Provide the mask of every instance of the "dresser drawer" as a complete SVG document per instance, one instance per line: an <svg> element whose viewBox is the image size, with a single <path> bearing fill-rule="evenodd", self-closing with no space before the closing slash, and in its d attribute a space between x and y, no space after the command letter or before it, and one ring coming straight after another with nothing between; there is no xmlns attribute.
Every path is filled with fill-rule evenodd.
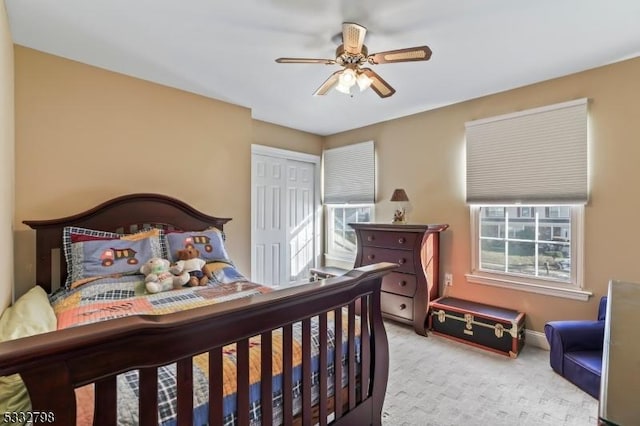
<svg viewBox="0 0 640 426"><path fill-rule="evenodd" d="M410 297L401 296L394 294L383 292L381 294L381 308L382 312L388 314L403 318L412 321L413 319L413 299Z"/></svg>
<svg viewBox="0 0 640 426"><path fill-rule="evenodd" d="M397 232L369 230L362 230L362 244L365 246L369 246L389 248L409 250L413 250L415 241L418 236L416 233L406 232Z"/></svg>
<svg viewBox="0 0 640 426"><path fill-rule="evenodd" d="M363 255L362 258L362 265L367 265L380 262L390 262L399 264L399 268L395 271L403 272L414 273L413 252L401 250L388 249L373 247L363 247L362 250Z"/></svg>
<svg viewBox="0 0 640 426"><path fill-rule="evenodd" d="M392 272L382 278L382 291L410 297L414 297L416 290L416 275L405 274L396 272Z"/></svg>

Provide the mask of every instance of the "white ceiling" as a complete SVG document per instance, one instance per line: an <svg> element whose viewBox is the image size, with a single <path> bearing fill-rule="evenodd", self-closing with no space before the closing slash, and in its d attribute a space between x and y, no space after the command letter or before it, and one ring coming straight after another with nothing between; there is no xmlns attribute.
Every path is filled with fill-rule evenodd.
<svg viewBox="0 0 640 426"><path fill-rule="evenodd" d="M640 55L640 0L394 0L70 0L5 0L14 43L88 64L250 108L254 118L318 134L327 135L423 111L595 67ZM275 57L333 58L337 45L331 38L341 31L342 21L356 22L369 28L365 41L370 53L427 44L434 52L430 61L375 65L373 69L398 91L394 96L381 100L371 89L351 97L333 90L325 96L311 96L338 65L302 64L276 64Z"/></svg>

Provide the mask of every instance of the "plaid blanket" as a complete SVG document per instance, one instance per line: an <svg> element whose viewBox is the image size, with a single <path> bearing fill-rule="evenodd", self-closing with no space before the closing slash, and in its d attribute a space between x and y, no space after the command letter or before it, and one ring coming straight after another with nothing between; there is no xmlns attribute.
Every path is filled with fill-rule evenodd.
<svg viewBox="0 0 640 426"><path fill-rule="evenodd" d="M236 271L226 271L218 276L218 281L206 287L193 287L150 295L145 293L142 276L101 279L73 290L56 293L51 301L57 316L59 329L136 314L162 314L226 301L272 291L272 289L248 282ZM176 393L176 368L175 363L158 368L158 398L159 424L170 426L176 425L177 398ZM118 425L139 425L138 400L138 370L132 370L118 376ZM236 396L236 345L232 344L223 348L223 416L225 425L232 426L237 423ZM194 424L206 424L208 416L208 354L201 354L193 358L194 404ZM250 418L252 426L261 424L260 411L260 336L254 336L250 341ZM273 335L273 420L265 423L281 424L283 416L282 369L282 330L274 330ZM302 338L301 323L293 325L293 384L294 416L301 411L301 368ZM319 401L319 346L317 318L312 318L312 403ZM333 379L334 373L333 354L335 346L333 315L328 313L328 381L329 395L333 395ZM347 352L347 318L343 312L343 354ZM77 397L80 404L90 404L93 398L81 392ZM360 343L358 338L356 342L356 358L359 363ZM347 384L346 367L342 379L343 386ZM92 412L92 408L82 407L79 412ZM347 362L345 354L342 360L343 365ZM360 328L356 323L356 331Z"/></svg>

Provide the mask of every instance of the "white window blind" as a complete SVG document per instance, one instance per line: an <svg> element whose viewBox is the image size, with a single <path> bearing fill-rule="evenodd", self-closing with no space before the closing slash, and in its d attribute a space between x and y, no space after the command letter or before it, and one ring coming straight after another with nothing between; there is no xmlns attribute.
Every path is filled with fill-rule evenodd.
<svg viewBox="0 0 640 426"><path fill-rule="evenodd" d="M467 163L467 202L471 204L507 204L511 203L584 204L588 201L587 98L466 123Z"/></svg>
<svg viewBox="0 0 640 426"><path fill-rule="evenodd" d="M375 158L373 141L369 141L336 148L328 149L323 152L323 190L324 195L323 202L327 204L366 204L375 202Z"/></svg>

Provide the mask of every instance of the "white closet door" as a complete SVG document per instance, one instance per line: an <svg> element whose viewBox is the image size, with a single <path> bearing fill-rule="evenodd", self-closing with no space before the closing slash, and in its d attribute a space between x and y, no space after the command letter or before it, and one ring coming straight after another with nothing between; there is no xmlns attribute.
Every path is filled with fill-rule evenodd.
<svg viewBox="0 0 640 426"><path fill-rule="evenodd" d="M314 266L314 249L315 245L314 220L314 164L287 159L287 229L289 253L287 258L290 260L288 281L295 281L302 280L310 276L309 269Z"/></svg>
<svg viewBox="0 0 640 426"><path fill-rule="evenodd" d="M286 160L268 156L253 154L252 159L252 203L254 222L252 229L253 250L252 255L252 280L262 284L273 286L287 281L286 245L287 241L285 202L286 192Z"/></svg>
<svg viewBox="0 0 640 426"><path fill-rule="evenodd" d="M251 279L256 282L272 286L287 284L293 281L306 280L309 276L309 269L314 266L318 253L318 234L317 229L319 218L316 210L318 196L316 163L260 154L253 152L252 158L252 240Z"/></svg>

